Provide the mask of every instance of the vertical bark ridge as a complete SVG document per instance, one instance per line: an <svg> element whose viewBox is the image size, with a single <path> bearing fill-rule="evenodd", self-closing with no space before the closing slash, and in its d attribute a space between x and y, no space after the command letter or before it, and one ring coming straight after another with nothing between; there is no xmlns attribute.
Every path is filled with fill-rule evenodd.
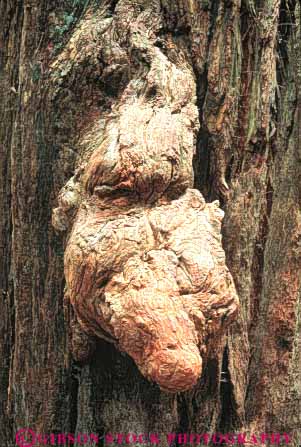
<svg viewBox="0 0 301 447"><path fill-rule="evenodd" d="M63 239L51 229L50 214L59 190L73 174L78 159L84 155L78 142L94 122L110 110L129 81L137 77L137 87L149 68L137 49L128 55L127 35L118 27L114 32L123 43L117 48L114 35L110 36L108 52L101 52L101 37L114 18L135 20L150 2L103 2L81 1L21 2L9 0L0 4L0 40L1 72L0 137L2 143L0 161L0 238L0 314L0 356L4 360L0 375L0 432L3 445L13 446L16 429L27 425L40 432L83 431L142 431L175 432L183 429L199 433L203 431L290 432L296 434L292 446L297 446L301 430L300 315L300 143L301 139L300 72L300 2L291 0L253 1L153 1L151 19L157 20L156 45L172 59L179 61L181 51L193 67L197 84L200 129L195 160L195 184L208 200L220 199L226 213L223 225L224 244L228 263L241 300L241 312L235 325L209 358L197 388L174 398L143 379L131 360L103 341L98 341L97 354L89 365L79 366L70 358L67 326L72 319L68 304L63 305ZM111 67L110 50L120 55L119 66ZM227 383L221 382L221 372L226 373Z"/></svg>

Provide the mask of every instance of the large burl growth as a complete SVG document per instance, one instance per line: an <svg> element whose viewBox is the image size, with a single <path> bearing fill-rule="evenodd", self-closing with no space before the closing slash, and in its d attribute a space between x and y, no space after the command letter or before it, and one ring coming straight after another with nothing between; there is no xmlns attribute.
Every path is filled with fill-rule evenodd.
<svg viewBox="0 0 301 447"><path fill-rule="evenodd" d="M96 121L81 142L85 150L75 175L62 190L59 197L59 207L54 210L53 223L57 229L69 229L65 257L65 272L67 291L83 334L107 338L131 356L144 376L158 384L164 391L177 392L189 389L195 385L202 372L202 365L215 341L222 336L237 311L238 300L232 278L227 268L221 242L221 223L223 215L217 202L206 204L200 192L194 189L192 162L198 125L194 75L188 64L175 65L146 38L138 41L133 33L132 46L143 46L143 53L150 67L142 82L132 78L108 114L103 115L101 121ZM88 356L78 332L73 341L73 348L78 361ZM114 57L121 60L120 51L110 55L112 71Z"/></svg>

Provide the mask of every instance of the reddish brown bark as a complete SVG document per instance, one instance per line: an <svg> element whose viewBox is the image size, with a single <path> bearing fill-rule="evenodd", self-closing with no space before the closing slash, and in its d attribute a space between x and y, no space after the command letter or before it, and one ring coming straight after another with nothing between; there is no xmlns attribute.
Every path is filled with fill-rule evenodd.
<svg viewBox="0 0 301 447"><path fill-rule="evenodd" d="M0 258L1 318L0 331L0 435L3 446L13 446L16 429L27 426L44 433L90 431L103 432L199 432L206 431L287 432L294 435L293 446L300 445L301 420L300 333L300 204L301 200L300 137L300 2L294 1L142 1L95 2L4 0L0 3L1 98L0 111L1 169ZM110 111L130 81L135 79L138 92L150 69L146 52L138 38L146 27L150 37L171 63L181 66L186 60L194 70L200 126L195 157L195 184L208 202L219 198L225 213L222 232L227 261L241 302L241 311L228 336L220 339L204 365L202 376L194 390L173 397L145 381L132 361L105 341L97 342L97 355L83 368L71 359L68 327L73 319L71 308L63 305L63 238L55 233L51 225L51 209L57 206L56 196L74 172L77 159L84 156L78 144L92 122ZM114 31L118 36L118 46L114 34L102 40L112 21L116 23ZM221 382L221 370L226 372L227 382Z"/></svg>

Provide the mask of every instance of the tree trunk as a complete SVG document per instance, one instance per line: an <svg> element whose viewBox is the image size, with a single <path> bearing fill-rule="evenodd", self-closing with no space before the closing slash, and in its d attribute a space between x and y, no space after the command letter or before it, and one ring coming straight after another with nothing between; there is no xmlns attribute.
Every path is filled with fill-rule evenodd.
<svg viewBox="0 0 301 447"><path fill-rule="evenodd" d="M0 195L2 207L0 218L1 251L0 260L1 321L0 326L0 431L2 446L14 446L17 431L28 426L37 433L160 433L162 445L167 445L166 433L246 433L249 440L252 433L290 433L292 447L301 443L301 180L301 4L296 0L172 0L47 0L0 0L1 101L0 106ZM186 65L193 69L200 123L194 160L195 184L207 201L219 199L225 212L222 232L228 267L233 277L240 301L240 310L235 322L210 353L197 386L190 391L174 394L164 392L143 377L130 357L99 338L93 358L83 366L71 356L70 342L73 311L64 297L64 249L67 239L52 227L51 214L57 203L57 196L85 156L85 144L92 125L116 107L126 86L134 79L138 93L150 69L144 46L146 37L176 66Z"/></svg>

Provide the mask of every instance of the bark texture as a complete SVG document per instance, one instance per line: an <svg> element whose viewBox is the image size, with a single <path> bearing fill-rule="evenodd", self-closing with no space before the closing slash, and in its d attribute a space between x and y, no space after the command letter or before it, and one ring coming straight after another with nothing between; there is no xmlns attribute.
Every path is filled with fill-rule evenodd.
<svg viewBox="0 0 301 447"><path fill-rule="evenodd" d="M2 445L12 447L17 429L28 426L41 433L75 432L122 433L159 432L287 432L293 436L292 446L299 446L301 433L301 280L300 276L301 198L301 97L300 2L293 0L215 0L86 1L82 0L1 0L0 5L1 116L0 197L0 265L1 312L0 333L0 432ZM218 198L225 213L222 230L227 263L241 302L240 314L228 333L213 344L203 366L202 376L193 390L177 394L166 393L144 379L130 358L105 341L78 338L83 345L80 349L90 354L97 344L92 361L83 366L72 359L70 347L78 329L71 305L64 301L63 248L67 241L51 226L51 210L56 207L59 192L72 176L81 175L77 168L99 150L99 140L112 120L117 128L128 125L120 119L124 110L118 106L134 107L130 99L144 96L147 103L162 101L161 114L169 107L171 126L177 126L189 89L195 89L200 126L195 143L195 186L209 202ZM158 141L164 142L171 129L161 130L167 118L158 114ZM76 210L71 208L58 218L62 228L67 228ZM162 164L156 194L160 195L169 179ZM184 118L180 125L182 138L191 140ZM112 179L116 173L109 170L94 173ZM103 186L87 180L88 189ZM147 190L143 181L138 184L141 195ZM137 130L144 112L137 114ZM130 97L120 99L130 89Z"/></svg>
<svg viewBox="0 0 301 447"><path fill-rule="evenodd" d="M200 377L202 369L202 357L208 355L207 349L209 344L216 344L237 312L238 301L232 278L225 264L225 256L221 246L220 230L222 214L216 203L207 206L198 190L188 190L180 198L169 203L162 197L153 207L141 206L128 195L120 199L119 195L106 204L93 195L83 202L77 216L67 246L65 256L65 270L68 294L83 332L84 340L89 333L110 340L121 349L131 355L144 375L157 383L166 391L177 392L192 388ZM77 361L86 360L90 350L80 349L83 345L77 328L73 343Z"/></svg>

